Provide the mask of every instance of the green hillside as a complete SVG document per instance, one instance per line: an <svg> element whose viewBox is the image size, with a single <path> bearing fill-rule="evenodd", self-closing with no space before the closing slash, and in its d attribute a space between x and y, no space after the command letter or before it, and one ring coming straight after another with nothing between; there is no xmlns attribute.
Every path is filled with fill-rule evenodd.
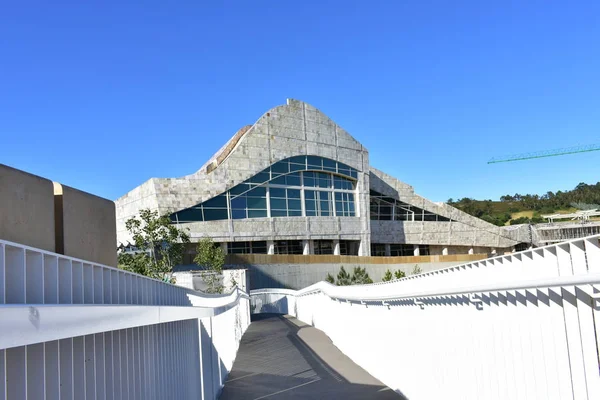
<svg viewBox="0 0 600 400"><path fill-rule="evenodd" d="M594 185L580 183L572 190L552 192L550 191L542 195L532 194L523 195L519 194L501 196L500 201L484 200L477 200L469 198L463 198L456 201L449 199L447 203L467 213L499 226L516 224L545 222L541 215L556 213L566 213L588 209L600 208L600 181Z"/></svg>

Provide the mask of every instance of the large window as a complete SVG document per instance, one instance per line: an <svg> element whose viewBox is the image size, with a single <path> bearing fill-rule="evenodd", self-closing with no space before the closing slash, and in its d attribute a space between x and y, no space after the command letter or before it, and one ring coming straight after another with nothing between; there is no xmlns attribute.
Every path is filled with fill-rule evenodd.
<svg viewBox="0 0 600 400"><path fill-rule="evenodd" d="M314 254L319 255L332 255L334 252L333 245L333 241L331 240L314 240Z"/></svg>
<svg viewBox="0 0 600 400"><path fill-rule="evenodd" d="M410 244L391 244L390 247L390 255L393 256L413 256L414 254L414 245Z"/></svg>
<svg viewBox="0 0 600 400"><path fill-rule="evenodd" d="M226 192L195 206L172 214L170 219L176 223L233 219L276 217L324 216L356 217L355 195L356 181L358 174L357 170L342 163L316 156L299 156L280 161Z"/></svg>
<svg viewBox="0 0 600 400"><path fill-rule="evenodd" d="M384 256L386 255L385 248L385 244L372 243L371 246L371 256Z"/></svg>
<svg viewBox="0 0 600 400"><path fill-rule="evenodd" d="M339 241L340 249L340 255L347 255L358 256L360 242L358 241L341 240Z"/></svg>
<svg viewBox="0 0 600 400"><path fill-rule="evenodd" d="M429 245L418 245L419 251L419 255L422 256L429 256L430 254L430 250Z"/></svg>
<svg viewBox="0 0 600 400"><path fill-rule="evenodd" d="M385 196L380 193L370 190L370 220L385 220L408 221L428 221L447 222L452 221L448 218L400 201L390 197Z"/></svg>
<svg viewBox="0 0 600 400"><path fill-rule="evenodd" d="M287 240L285 241L275 241L274 246L274 250L275 254L303 254L303 250L302 241L298 240Z"/></svg>
<svg viewBox="0 0 600 400"><path fill-rule="evenodd" d="M227 250L229 254L267 254L267 241L253 241L255 242L246 241L244 242L231 242L227 243Z"/></svg>

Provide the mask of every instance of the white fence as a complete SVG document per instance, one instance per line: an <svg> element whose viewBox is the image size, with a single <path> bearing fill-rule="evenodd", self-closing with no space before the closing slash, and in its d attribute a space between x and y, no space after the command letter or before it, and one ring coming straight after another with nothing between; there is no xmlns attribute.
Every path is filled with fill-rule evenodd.
<svg viewBox="0 0 600 400"><path fill-rule="evenodd" d="M345 354L387 385L410 399L600 399L600 316L598 305L600 282L600 235L555 245L497 257L389 282L370 285L338 287L322 282L299 291L264 289L251 292L251 306L254 313L267 312L288 313L324 331Z"/></svg>
<svg viewBox="0 0 600 400"><path fill-rule="evenodd" d="M216 399L232 366L241 337L250 323L248 295L237 289L228 295L211 296L120 270L0 240L0 400L41 399L49 400L60 399Z"/></svg>

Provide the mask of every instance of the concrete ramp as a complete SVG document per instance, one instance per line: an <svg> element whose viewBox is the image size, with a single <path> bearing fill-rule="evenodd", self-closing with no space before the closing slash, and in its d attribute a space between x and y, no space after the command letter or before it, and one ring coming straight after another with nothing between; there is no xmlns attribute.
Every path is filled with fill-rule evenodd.
<svg viewBox="0 0 600 400"><path fill-rule="evenodd" d="M253 315L253 321L243 337L238 354L221 396L222 400L242 399L246 400L273 399L335 399L342 398L346 400L361 399L402 399L402 397L384 385L353 362L340 351L323 332L292 317L273 314ZM357 343L357 346L369 345L365 343Z"/></svg>

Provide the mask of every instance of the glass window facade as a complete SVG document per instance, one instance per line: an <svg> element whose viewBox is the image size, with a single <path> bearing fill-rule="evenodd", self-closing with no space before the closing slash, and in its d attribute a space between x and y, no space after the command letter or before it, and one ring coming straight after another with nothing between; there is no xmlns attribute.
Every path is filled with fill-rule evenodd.
<svg viewBox="0 0 600 400"><path fill-rule="evenodd" d="M231 242L227 243L227 248L228 254L267 254L267 241L253 241L255 242L247 241L244 242Z"/></svg>
<svg viewBox="0 0 600 400"><path fill-rule="evenodd" d="M385 196L380 193L370 190L370 219L375 220L415 221L428 221L447 222L451 221L450 219L392 198Z"/></svg>
<svg viewBox="0 0 600 400"><path fill-rule="evenodd" d="M303 250L302 241L298 240L288 240L284 241L274 241L274 250L275 254L303 254Z"/></svg>
<svg viewBox="0 0 600 400"><path fill-rule="evenodd" d="M419 250L419 255L422 256L429 256L430 254L430 250L429 245L420 245L418 246Z"/></svg>
<svg viewBox="0 0 600 400"><path fill-rule="evenodd" d="M319 255L333 255L334 251L333 245L333 241L331 240L314 240L314 254Z"/></svg>
<svg viewBox="0 0 600 400"><path fill-rule="evenodd" d="M358 256L360 242L358 241L340 240L339 245L340 243L340 255L343 255Z"/></svg>
<svg viewBox="0 0 600 400"><path fill-rule="evenodd" d="M172 223L181 223L218 220L275 217L326 216L356 217L355 192L358 170L336 161L316 156L297 156L280 161L226 192L193 207L171 214Z"/></svg>
<svg viewBox="0 0 600 400"><path fill-rule="evenodd" d="M385 256L385 244L381 244L373 243L371 245L371 256Z"/></svg>
<svg viewBox="0 0 600 400"><path fill-rule="evenodd" d="M414 245L410 244L391 244L390 247L390 255L393 256L413 256L414 254Z"/></svg>

